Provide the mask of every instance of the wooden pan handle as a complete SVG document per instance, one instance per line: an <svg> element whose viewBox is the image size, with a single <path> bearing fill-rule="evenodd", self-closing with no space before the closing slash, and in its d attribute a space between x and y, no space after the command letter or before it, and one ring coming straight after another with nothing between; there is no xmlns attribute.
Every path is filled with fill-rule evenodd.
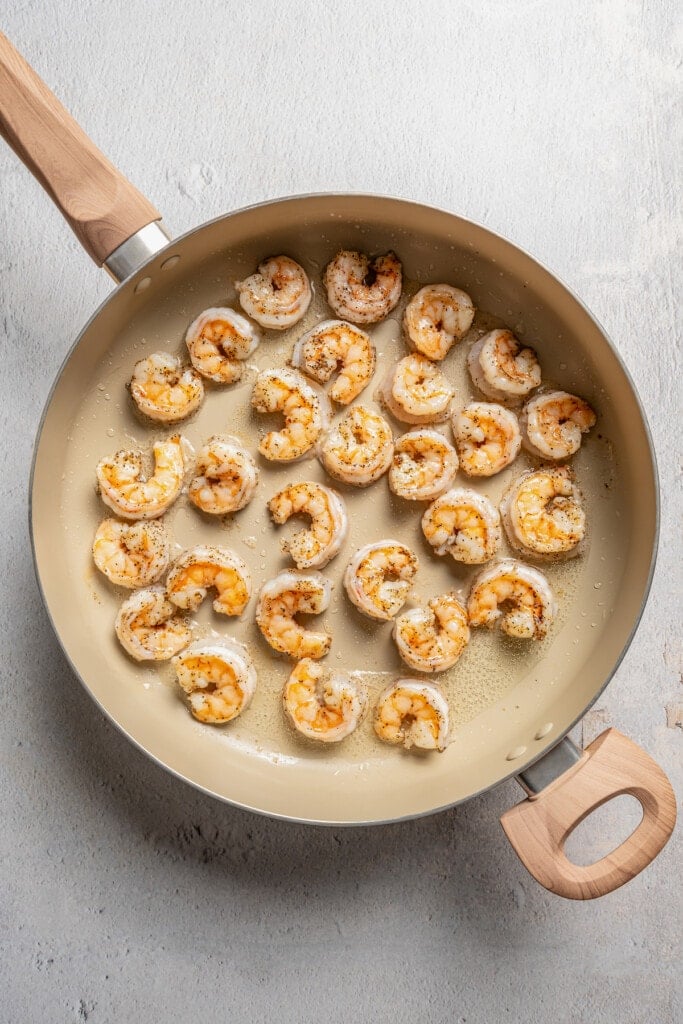
<svg viewBox="0 0 683 1024"><path fill-rule="evenodd" d="M615 729L608 729L589 745L579 761L543 790L507 811L500 819L508 838L520 859L532 876L550 891L567 898L580 900L595 898L611 892L630 880L652 862L669 839L676 821L676 800L670 783L663 771L642 749ZM611 853L592 865L578 866L569 861L564 852L564 844L575 827L594 810L611 799L622 794L635 796L643 808L643 819L633 833Z"/></svg>
<svg viewBox="0 0 683 1024"><path fill-rule="evenodd" d="M98 150L38 76L2 33L0 33L0 133L53 199L86 250L100 266L115 249L143 227L159 219L161 215Z"/></svg>

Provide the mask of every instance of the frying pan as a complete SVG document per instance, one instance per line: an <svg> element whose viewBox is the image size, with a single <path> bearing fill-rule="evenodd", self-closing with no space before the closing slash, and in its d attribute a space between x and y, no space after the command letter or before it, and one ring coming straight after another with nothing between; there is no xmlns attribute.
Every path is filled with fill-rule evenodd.
<svg viewBox="0 0 683 1024"><path fill-rule="evenodd" d="M73 669L102 710L136 745L169 771L219 799L269 815L318 824L370 824L428 814L457 804L515 774L528 796L500 819L512 845L531 874L545 887L567 898L590 899L616 889L642 870L664 846L675 824L675 798L665 774L640 747L610 728L582 752L565 736L608 684L632 637L649 591L657 543L658 492L654 457L646 420L627 372L596 320L550 272L506 240L460 217L412 202L367 195L315 195L283 199L230 213L171 241L156 210L104 158L10 43L0 35L0 126L3 136L52 197L87 251L119 284L78 336L48 397L35 449L30 491L32 540L38 582L54 629ZM505 322L538 348L559 385L583 394L599 410L599 426L574 461L590 499L591 543L583 558L557 571L564 616L548 641L522 655L496 636L481 640L466 669L449 684L451 703L457 705L456 740L440 756L418 757L354 738L333 751L303 748L285 733L277 711L285 666L273 658L260 674L261 710L232 730L207 729L192 720L165 679L124 659L111 633L116 602L90 566L89 541L102 510L94 490L94 464L127 437L148 444L155 431L133 419L123 386L143 346L180 348L186 324L203 308L235 300L228 283L248 274L265 255L284 251L305 264L319 288L321 267L340 247L399 252L408 283L448 280L466 289L494 323ZM592 810L621 793L640 801L644 817L632 835L608 856L590 866L574 866L563 853L566 837ZM200 422L185 429L191 441L221 430L253 431L244 390L210 393ZM375 487L374 507L349 504L354 540L377 539L409 526L383 488ZM350 620L334 644L355 669L374 669L390 656L387 640ZM266 527L257 517L223 525L226 542L260 548ZM206 538L207 524L181 508L171 525L184 546ZM272 339L258 350L265 361L284 355ZM428 583L447 585L449 570L439 563ZM287 466L273 479L285 482L295 470Z"/></svg>

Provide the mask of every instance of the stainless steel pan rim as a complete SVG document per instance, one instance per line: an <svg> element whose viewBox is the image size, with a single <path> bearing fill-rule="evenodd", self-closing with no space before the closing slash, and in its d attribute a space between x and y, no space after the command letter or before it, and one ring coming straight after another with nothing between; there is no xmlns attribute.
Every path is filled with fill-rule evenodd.
<svg viewBox="0 0 683 1024"><path fill-rule="evenodd" d="M389 824L439 813L484 793L501 783L521 774L545 757L549 750L559 745L557 735L503 777L467 796L442 805L402 816L358 821L332 821L293 816L270 811L231 799L200 784L169 766L135 738L113 715L92 692L72 662L51 615L41 581L34 536L32 505L33 484L37 454L46 416L62 374L82 337L118 291L145 277L145 268L159 256L157 252L103 301L85 325L65 356L45 402L34 445L29 482L29 528L33 561L38 587L49 619L65 657L72 670L90 696L113 725L139 749L162 768L201 792L232 806L276 819L306 824L335 827ZM168 244L172 247L206 227L229 221L232 217L252 210L305 199L321 199L331 202L353 198L392 202L449 216L457 216L462 222L502 243L534 264L557 282L594 324L607 344L627 380L641 417L648 448L654 484L655 520L651 559L640 605L631 629L609 673L581 712L560 734L566 736L598 699L616 672L630 646L643 614L652 584L658 548L660 524L660 496L657 464L650 428L639 396L629 372L611 339L597 319L576 294L546 266L523 249L487 227L430 204L416 203L403 198L369 193L346 192L342 193L309 193L283 197L245 206L210 220L186 232Z"/></svg>

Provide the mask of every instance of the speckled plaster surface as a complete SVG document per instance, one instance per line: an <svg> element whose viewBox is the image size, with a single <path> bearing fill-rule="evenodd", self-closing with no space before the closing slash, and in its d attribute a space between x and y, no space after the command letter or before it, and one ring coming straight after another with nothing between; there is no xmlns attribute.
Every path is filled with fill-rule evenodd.
<svg viewBox="0 0 683 1024"><path fill-rule="evenodd" d="M71 675L49 627L34 583L27 533L27 485L32 439L52 379L78 328L109 290L36 185L9 151L0 147L0 288L3 458L2 711L0 718L0 1022L112 1021L393 1022L667 1024L681 1020L681 829L652 869L600 903L572 904L550 896L531 881L510 850L496 819L521 793L512 782L454 811L421 821L371 830L321 831L269 821L214 803L165 775L110 727ZM609 688L578 731L586 742L611 723L649 749L683 793L680 566L681 26L673 3L599 0L562 4L532 0L423 1L419 6L390 2L108 2L6 3L2 26L108 154L159 206L175 232L236 206L287 193L340 189L389 192L454 209L506 235L541 258L578 292L612 334L636 381L652 424L662 477L663 543L651 598L636 640ZM574 847L591 860L632 817L614 803Z"/></svg>

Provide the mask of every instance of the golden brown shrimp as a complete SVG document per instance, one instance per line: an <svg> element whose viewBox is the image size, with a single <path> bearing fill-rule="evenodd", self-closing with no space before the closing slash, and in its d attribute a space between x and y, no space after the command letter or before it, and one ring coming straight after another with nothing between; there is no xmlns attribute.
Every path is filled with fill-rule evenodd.
<svg viewBox="0 0 683 1024"><path fill-rule="evenodd" d="M257 327L236 311L227 307L205 309L192 323L187 331L185 340L191 361L196 371L204 377L218 384L230 384L239 380L243 374L244 362L260 343L261 335Z"/></svg>
<svg viewBox="0 0 683 1024"><path fill-rule="evenodd" d="M416 679L405 678L392 683L381 695L376 706L374 728L378 737L386 743L401 744L407 749L414 747L425 750L443 750L447 743L449 724L449 709L445 696L435 684Z"/></svg>
<svg viewBox="0 0 683 1024"><path fill-rule="evenodd" d="M514 638L525 639L543 639L557 612L557 605L551 588L545 576L536 569L512 559L505 559L488 567L476 576L472 583L467 604L468 617L471 626L485 626L492 628L498 624L503 632Z"/></svg>
<svg viewBox="0 0 683 1024"><path fill-rule="evenodd" d="M397 617L394 628L394 637L400 657L413 669L422 672L440 672L449 668L457 662L469 640L470 636L466 609L454 593L446 593L430 600L427 607L410 609Z"/></svg>
<svg viewBox="0 0 683 1024"><path fill-rule="evenodd" d="M469 329L474 318L475 310L470 296L461 290L446 284L436 284L422 287L411 300L405 310L403 326L410 346L431 360L438 361L443 360L455 342L459 341Z"/></svg>
<svg viewBox="0 0 683 1024"><path fill-rule="evenodd" d="M291 364L321 384L327 383L336 372L338 377L328 391L329 398L338 404L347 405L363 391L374 374L376 356L375 349L367 333L358 327L340 320L329 320L320 324L302 336L295 344Z"/></svg>
<svg viewBox="0 0 683 1024"><path fill-rule="evenodd" d="M326 396L318 394L299 371L287 368L262 371L255 382L252 398L252 405L258 412L267 413L282 412L286 423L281 430L266 432L259 444L259 452L270 461L288 462L298 460L313 448L327 424L329 417L329 409Z"/></svg>
<svg viewBox="0 0 683 1024"><path fill-rule="evenodd" d="M244 645L228 639L197 640L171 660L179 683L187 696L189 708L193 716L202 723L219 725L232 721L247 708L255 693L257 678L256 671Z"/></svg>
<svg viewBox="0 0 683 1024"><path fill-rule="evenodd" d="M422 528L425 538L438 555L450 554L454 560L468 564L480 564L492 558L500 545L501 539L500 517L498 511L488 498L471 489L455 488L438 497L426 510L422 519Z"/></svg>
<svg viewBox="0 0 683 1024"><path fill-rule="evenodd" d="M413 424L423 424L439 422L447 417L450 404L454 394L454 388L435 364L419 353L414 353L404 357L390 370L381 387L379 396L383 404L395 418L403 422Z"/></svg>
<svg viewBox="0 0 683 1024"><path fill-rule="evenodd" d="M307 658L298 662L285 685L283 693L283 707L288 720L298 732L310 739L324 743L339 742L352 733L361 722L367 707L367 694L363 686L352 681L348 675L330 672L319 662Z"/></svg>
<svg viewBox="0 0 683 1024"><path fill-rule="evenodd" d="M131 395L141 413L151 419L162 422L174 422L187 418L200 406L204 396L204 387L200 376L192 367L183 365L180 359L166 352L157 352L139 361L135 365L130 385Z"/></svg>
<svg viewBox="0 0 683 1024"><path fill-rule="evenodd" d="M258 271L243 281L235 283L241 305L245 312L263 327L270 329L283 330L292 326L304 316L309 306L312 295L309 279L303 268L291 258L281 255L268 258L259 265Z"/></svg>
<svg viewBox="0 0 683 1024"><path fill-rule="evenodd" d="M356 324L374 323L385 318L394 308L400 299L402 286L402 274L401 263L393 252L371 259L367 255L353 251L341 251L328 263L323 276L328 302L338 317Z"/></svg>
<svg viewBox="0 0 683 1024"><path fill-rule="evenodd" d="M348 525L346 507L342 499L334 490L316 482L306 481L288 486L269 500L268 507L273 521L278 524L285 524L291 516L304 514L311 518L310 528L297 533L282 547L289 552L298 569L321 568L330 562L338 552L346 536Z"/></svg>
<svg viewBox="0 0 683 1024"><path fill-rule="evenodd" d="M258 470L251 454L234 439L228 436L213 436L199 449L195 469L195 475L189 485L188 496L195 506L207 514L222 515L243 509L251 500L258 482Z"/></svg>
<svg viewBox="0 0 683 1024"><path fill-rule="evenodd" d="M541 368L534 350L527 347L523 348L512 332L506 329L496 329L483 336L471 349L468 355L468 367L475 386L488 398L494 401L513 403L521 401L533 390L541 384Z"/></svg>
<svg viewBox="0 0 683 1024"><path fill-rule="evenodd" d="M366 545L357 551L347 566L344 577L344 586L351 601L362 612L373 619L388 620L394 617L406 601L419 566L417 556L405 545L395 540L387 539Z"/></svg>
<svg viewBox="0 0 683 1024"><path fill-rule="evenodd" d="M328 608L331 591L331 583L319 573L301 574L287 570L266 583L262 588L259 596L256 614L256 622L269 645L275 650L297 659L311 658L320 660L329 650L333 638L327 633L316 633L304 628L295 619L296 614L319 615Z"/></svg>
<svg viewBox="0 0 683 1024"><path fill-rule="evenodd" d="M92 548L94 561L97 567L113 584L130 589L145 587L157 581L164 573L169 563L170 547L167 531L161 522L155 521L127 523L110 518L101 522L96 532Z"/></svg>
<svg viewBox="0 0 683 1024"><path fill-rule="evenodd" d="M525 473L514 482L501 503L502 521L511 545L523 554L547 560L573 556L579 553L586 530L586 515L583 507L581 494L568 467L548 467Z"/></svg>
<svg viewBox="0 0 683 1024"><path fill-rule="evenodd" d="M213 608L218 613L230 616L240 616L245 609L251 595L251 578L247 566L237 554L229 549L217 546L199 545L183 553L174 563L169 572L166 585L168 598L178 607L188 610L197 610L211 588L215 588L216 596L213 602Z"/></svg>
<svg viewBox="0 0 683 1024"><path fill-rule="evenodd" d="M319 457L326 471L335 479L357 487L366 487L378 479L391 465L393 454L393 436L390 426L382 416L360 405L350 408L340 421L325 435L319 447Z"/></svg>
<svg viewBox="0 0 683 1024"><path fill-rule="evenodd" d="M157 585L135 592L123 602L115 620L115 632L121 644L130 656L139 661L156 660L168 660L190 642L192 634L186 620L177 614L175 606L168 600L163 586Z"/></svg>
<svg viewBox="0 0 683 1024"><path fill-rule="evenodd" d="M153 449L155 467L152 475L145 479L143 475L143 455L138 451L121 450L99 462L96 470L100 495L105 504L121 517L129 520L152 519L162 515L178 497L184 481L187 463L191 457L192 449L188 442L179 434L155 443Z"/></svg>
<svg viewBox="0 0 683 1024"><path fill-rule="evenodd" d="M472 401L452 417L452 427L461 470L469 476L489 477L496 474L513 462L521 448L521 437L519 424L514 412L497 404Z"/></svg>
<svg viewBox="0 0 683 1024"><path fill-rule="evenodd" d="M523 445L533 454L543 459L556 460L563 460L568 458L578 450L582 441L582 434L587 432L595 425L596 415L592 408L583 399L562 391L554 391L537 395L524 406L520 419Z"/></svg>
<svg viewBox="0 0 683 1024"><path fill-rule="evenodd" d="M394 455L388 478L389 486L393 493L407 500L433 500L450 487L458 470L458 457L456 451L443 435L434 429L423 428L411 431L399 437L394 443Z"/></svg>

